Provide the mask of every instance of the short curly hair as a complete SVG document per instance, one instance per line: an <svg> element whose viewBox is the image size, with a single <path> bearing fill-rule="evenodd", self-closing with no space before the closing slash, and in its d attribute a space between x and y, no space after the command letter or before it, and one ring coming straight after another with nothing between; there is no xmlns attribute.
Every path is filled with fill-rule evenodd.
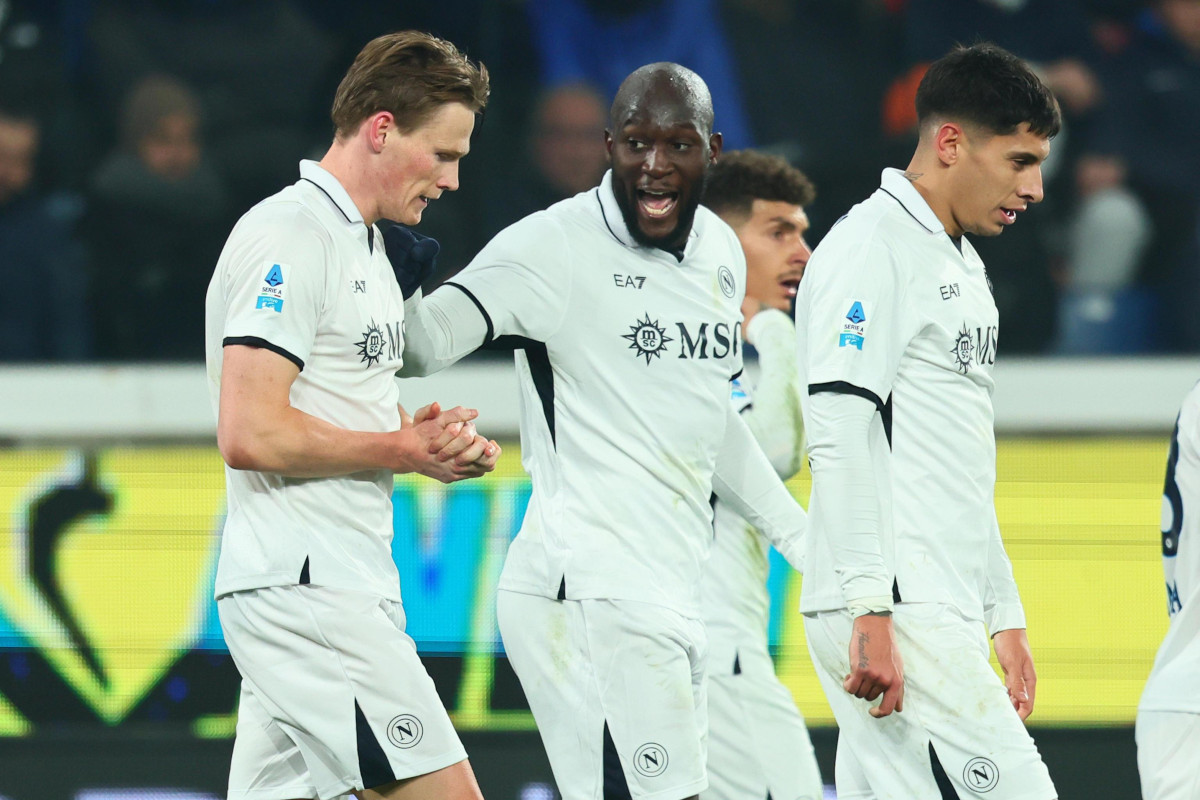
<svg viewBox="0 0 1200 800"><path fill-rule="evenodd" d="M362 49L338 86L331 112L336 137L343 138L353 134L368 117L380 111L392 112L400 131L410 132L421 126L443 105L455 102L462 103L473 112L481 113L486 105L490 91L488 71L484 65L472 62L450 42L420 31L400 31L375 38Z"/></svg>
<svg viewBox="0 0 1200 800"><path fill-rule="evenodd" d="M704 205L722 217L732 216L743 217L750 215L754 200L779 201L803 207L812 203L816 196L815 187L805 174L780 157L752 150L726 152L709 168L701 200Z"/></svg>

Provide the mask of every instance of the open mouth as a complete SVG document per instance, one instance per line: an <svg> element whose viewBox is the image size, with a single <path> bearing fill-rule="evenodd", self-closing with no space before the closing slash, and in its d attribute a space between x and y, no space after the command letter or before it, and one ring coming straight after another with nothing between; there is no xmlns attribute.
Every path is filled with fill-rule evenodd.
<svg viewBox="0 0 1200 800"><path fill-rule="evenodd" d="M1000 210L1005 218L1006 224L1011 224L1015 222L1018 211L1015 209L1011 209L1002 207Z"/></svg>
<svg viewBox="0 0 1200 800"><path fill-rule="evenodd" d="M786 296L793 299L796 295L800 281L800 277L787 277L780 280L779 285L784 289Z"/></svg>
<svg viewBox="0 0 1200 800"><path fill-rule="evenodd" d="M653 218L660 218L668 216L676 207L679 193L662 190L639 189L637 192L638 204L643 213L647 216Z"/></svg>

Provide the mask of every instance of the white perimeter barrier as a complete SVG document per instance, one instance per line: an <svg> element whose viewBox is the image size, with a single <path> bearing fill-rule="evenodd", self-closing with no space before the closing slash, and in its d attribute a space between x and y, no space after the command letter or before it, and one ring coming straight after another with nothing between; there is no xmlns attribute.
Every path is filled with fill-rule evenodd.
<svg viewBox="0 0 1200 800"><path fill-rule="evenodd" d="M0 366L0 442L22 443L94 440L211 440L215 434L215 419L210 406L205 369L200 364L156 365ZM1005 359L995 366L996 427L1001 434L1076 433L1161 433L1170 431L1183 396L1200 378L1200 357L1182 358L1040 359ZM477 407L481 413L480 430L493 438L515 437L518 430L518 396L513 365L507 358L492 360L474 359L427 378L401 380L401 401L411 410L429 401Z"/></svg>

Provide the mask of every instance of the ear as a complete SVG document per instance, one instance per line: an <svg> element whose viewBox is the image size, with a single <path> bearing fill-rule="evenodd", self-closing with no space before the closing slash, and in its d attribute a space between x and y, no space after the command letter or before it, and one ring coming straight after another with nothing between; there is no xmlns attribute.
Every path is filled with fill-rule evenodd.
<svg viewBox="0 0 1200 800"><path fill-rule="evenodd" d="M717 132L711 134L708 141L709 147L709 163L712 164L716 163L722 151L723 145L723 137L721 133Z"/></svg>
<svg viewBox="0 0 1200 800"><path fill-rule="evenodd" d="M387 111L380 111L367 118L363 126L368 145L374 153L382 152L389 134L394 136L398 135L393 114Z"/></svg>
<svg viewBox="0 0 1200 800"><path fill-rule="evenodd" d="M605 149L608 162L611 164L612 160L612 152L614 144L614 140L612 132L607 129L604 132Z"/></svg>
<svg viewBox="0 0 1200 800"><path fill-rule="evenodd" d="M959 158L966 139L965 131L961 125L953 122L942 122L935 132L933 139L934 148L942 164L949 166L957 162Z"/></svg>

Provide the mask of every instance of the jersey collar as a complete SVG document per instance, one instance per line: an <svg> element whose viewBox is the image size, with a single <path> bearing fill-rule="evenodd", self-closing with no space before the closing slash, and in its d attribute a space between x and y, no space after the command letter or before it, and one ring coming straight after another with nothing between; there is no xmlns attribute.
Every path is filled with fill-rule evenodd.
<svg viewBox="0 0 1200 800"><path fill-rule="evenodd" d="M645 247L634 240L625 223L625 219L617 202L612 183L612 171L607 170L596 190L604 223L614 238L626 247L636 248L671 256L678 262L690 254L699 236L697 228L700 223L702 208L698 208L683 252L668 251L655 248Z"/></svg>
<svg viewBox="0 0 1200 800"><path fill-rule="evenodd" d="M931 233L945 233L944 226L919 192L905 176L902 170L891 168L883 170L881 178L881 189L898 201L913 218Z"/></svg>
<svg viewBox="0 0 1200 800"><path fill-rule="evenodd" d="M348 223L363 225L364 221L358 209L344 188L335 176L320 166L318 162L306 159L300 162L300 177L316 185L346 219Z"/></svg>

